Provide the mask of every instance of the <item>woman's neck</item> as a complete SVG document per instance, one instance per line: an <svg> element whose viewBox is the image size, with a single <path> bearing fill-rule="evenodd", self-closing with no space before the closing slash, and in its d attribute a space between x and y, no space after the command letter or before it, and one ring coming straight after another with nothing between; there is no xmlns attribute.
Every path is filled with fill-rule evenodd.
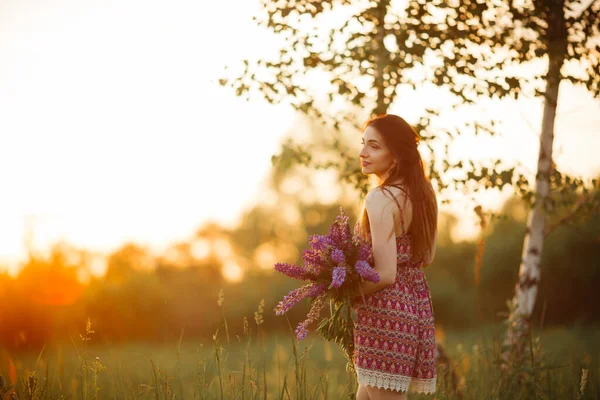
<svg viewBox="0 0 600 400"><path fill-rule="evenodd" d="M386 185L400 185L404 184L404 181L402 180L396 180L398 181L391 182L387 182ZM380 186L382 183L384 182L380 182Z"/></svg>

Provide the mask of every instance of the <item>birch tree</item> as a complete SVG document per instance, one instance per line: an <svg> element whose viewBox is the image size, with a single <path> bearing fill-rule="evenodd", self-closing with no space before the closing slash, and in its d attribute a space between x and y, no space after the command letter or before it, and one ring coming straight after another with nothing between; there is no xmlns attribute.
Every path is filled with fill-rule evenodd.
<svg viewBox="0 0 600 400"><path fill-rule="evenodd" d="M521 353L524 335L528 332L541 276L540 264L545 236L552 230L546 228L546 219L560 208L568 215L589 213L597 208L598 198L590 194L591 187L598 187L597 180L586 184L583 179L566 176L557 169L553 160L554 129L558 106L560 82L565 81L585 87L594 98L600 98L600 1L537 0L520 2L507 0L492 2L462 1L455 6L446 7L447 32L454 46L453 57L446 57L436 75L469 77L462 88L456 88L470 102L481 96L517 97L524 92L543 97L543 113L540 134L534 190L522 193L531 206L528 216L521 261L505 340L506 345L505 358ZM527 76L520 72L510 72L515 65L523 65L537 59L543 59L548 68L539 75ZM569 218L563 215L558 218L564 222Z"/></svg>
<svg viewBox="0 0 600 400"><path fill-rule="evenodd" d="M550 195L550 181L553 171L553 149L554 129L559 97L559 86L562 80L568 80L576 84L585 85L595 98L600 98L600 44L593 45L593 39L599 44L600 8L600 1L592 1L578 14L565 15L571 10L576 10L582 3L575 1L546 1L534 4L534 12L539 12L543 17L546 27L541 23L534 20L534 16L527 12L515 13L526 23L538 28L538 32L542 38L543 48L548 62L548 69L545 78L546 89L544 93L544 103L535 186L536 197L528 217L521 262L513 302L515 306L506 338L506 344L514 347L529 328L530 318L533 312L541 274L540 265L545 233L546 212L552 210L553 206ZM569 74L564 67L565 63L572 60L577 61L584 67L586 77L582 78ZM592 207L595 202L590 201L587 206Z"/></svg>

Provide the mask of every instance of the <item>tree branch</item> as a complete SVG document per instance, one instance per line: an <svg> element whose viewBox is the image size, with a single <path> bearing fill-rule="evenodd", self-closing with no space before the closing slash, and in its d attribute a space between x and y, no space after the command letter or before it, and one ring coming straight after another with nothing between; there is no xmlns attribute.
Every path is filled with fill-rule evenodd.
<svg viewBox="0 0 600 400"><path fill-rule="evenodd" d="M582 196L578 202L576 207L573 210L551 226L548 226L544 233L544 240L555 230L561 225L565 225L572 221L583 209L584 207L590 199L590 195L586 196ZM598 206L597 204L594 211L598 213Z"/></svg>

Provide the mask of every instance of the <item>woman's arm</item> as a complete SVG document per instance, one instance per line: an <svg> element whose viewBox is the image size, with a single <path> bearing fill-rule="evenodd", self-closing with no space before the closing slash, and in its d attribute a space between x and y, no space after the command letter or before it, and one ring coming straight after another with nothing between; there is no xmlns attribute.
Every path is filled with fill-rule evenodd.
<svg viewBox="0 0 600 400"><path fill-rule="evenodd" d="M377 189L368 193L365 199L371 234L371 239L373 251L374 269L380 276L380 280L378 283L368 282L364 282L362 286L366 294L374 292L388 285L392 285L395 280L397 265L397 256L396 239L393 212L392 214L394 204L381 191Z"/></svg>
<svg viewBox="0 0 600 400"><path fill-rule="evenodd" d="M393 280L392 282L381 280L380 281L376 283L369 281L365 281L361 284L360 289L364 295L368 295L393 284Z"/></svg>

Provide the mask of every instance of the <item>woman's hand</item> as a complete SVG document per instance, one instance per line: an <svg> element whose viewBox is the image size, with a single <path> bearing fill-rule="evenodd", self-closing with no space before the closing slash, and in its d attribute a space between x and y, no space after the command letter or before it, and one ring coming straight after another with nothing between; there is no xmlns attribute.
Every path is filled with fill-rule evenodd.
<svg viewBox="0 0 600 400"><path fill-rule="evenodd" d="M359 306L358 305L363 303L366 301L363 288L362 287L364 283L365 282L361 282L359 287L357 291L355 292L353 297L351 299L351 308L355 309Z"/></svg>
<svg viewBox="0 0 600 400"><path fill-rule="evenodd" d="M355 310L356 311L360 303L360 300L358 299L352 299L351 302L351 309Z"/></svg>
<svg viewBox="0 0 600 400"><path fill-rule="evenodd" d="M356 296L351 299L351 308L355 309L360 301L361 301L361 296Z"/></svg>

